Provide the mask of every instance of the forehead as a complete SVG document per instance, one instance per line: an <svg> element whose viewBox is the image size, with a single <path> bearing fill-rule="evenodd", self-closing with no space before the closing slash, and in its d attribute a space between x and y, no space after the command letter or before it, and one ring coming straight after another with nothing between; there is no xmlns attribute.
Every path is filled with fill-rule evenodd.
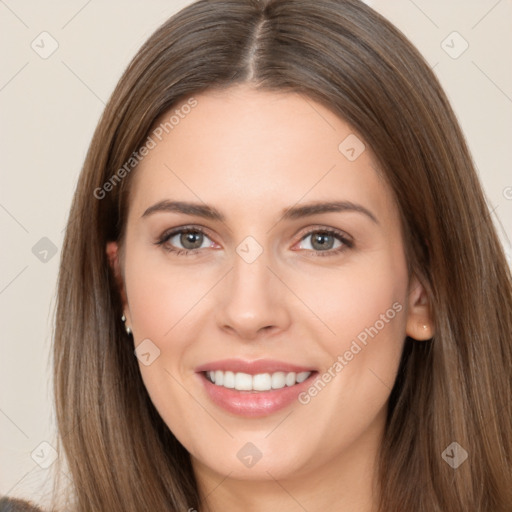
<svg viewBox="0 0 512 512"><path fill-rule="evenodd" d="M267 212L271 215L296 203L317 200L347 200L362 202L383 214L391 212L393 199L387 185L376 170L377 165L370 149L346 122L325 107L300 94L254 90L244 85L224 90L208 91L183 101L161 116L150 135L155 144L136 169L132 188L133 207L139 214L152 203L165 199L199 201L217 206L218 210L261 214Z"/></svg>

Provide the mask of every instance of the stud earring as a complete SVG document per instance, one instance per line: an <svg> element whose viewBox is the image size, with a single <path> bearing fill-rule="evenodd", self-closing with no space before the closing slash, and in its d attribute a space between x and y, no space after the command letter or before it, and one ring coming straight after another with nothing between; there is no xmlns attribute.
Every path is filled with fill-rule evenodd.
<svg viewBox="0 0 512 512"><path fill-rule="evenodd" d="M429 332L429 326L425 324L424 326L423 324L423 331L426 335L427 332ZM430 337L432 340L432 333L430 333Z"/></svg>
<svg viewBox="0 0 512 512"><path fill-rule="evenodd" d="M125 324L125 329L127 334L130 335L132 331L131 332L131 328ZM123 314L121 318L124 324L126 321L126 316Z"/></svg>

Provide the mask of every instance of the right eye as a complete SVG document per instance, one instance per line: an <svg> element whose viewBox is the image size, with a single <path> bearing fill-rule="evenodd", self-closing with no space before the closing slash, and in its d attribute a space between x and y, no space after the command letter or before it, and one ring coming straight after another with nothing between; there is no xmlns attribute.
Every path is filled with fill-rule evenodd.
<svg viewBox="0 0 512 512"><path fill-rule="evenodd" d="M156 244L161 246L167 251L173 253L178 256L182 256L191 254L197 254L198 251L203 248L212 247L213 243L202 229L195 227L183 227L164 232ZM210 240L210 244L203 245L206 240ZM183 247L175 247L180 244Z"/></svg>

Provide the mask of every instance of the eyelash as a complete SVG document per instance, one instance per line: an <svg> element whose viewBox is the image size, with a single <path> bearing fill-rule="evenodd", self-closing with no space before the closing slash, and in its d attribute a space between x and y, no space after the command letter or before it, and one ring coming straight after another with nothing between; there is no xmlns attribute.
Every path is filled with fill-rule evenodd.
<svg viewBox="0 0 512 512"><path fill-rule="evenodd" d="M185 233L199 233L209 238L208 234L202 228L191 226L183 227L164 232L155 244L156 245L161 246L168 252L172 253L177 256L186 256L190 254L196 254L202 249L177 249L165 244L175 235ZM342 232L332 228L321 228L312 230L306 233L301 237L300 241L311 235L319 233L332 235L336 237L343 245L336 249L332 249L324 251L307 250L313 252L315 256L323 257L334 256L354 247L353 242L346 237Z"/></svg>

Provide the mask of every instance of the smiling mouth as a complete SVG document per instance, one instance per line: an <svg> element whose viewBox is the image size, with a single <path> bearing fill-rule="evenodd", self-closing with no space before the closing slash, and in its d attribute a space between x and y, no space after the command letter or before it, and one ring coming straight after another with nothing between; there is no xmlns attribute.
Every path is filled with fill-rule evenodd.
<svg viewBox="0 0 512 512"><path fill-rule="evenodd" d="M312 375L313 371L295 372L285 372L261 373L252 375L244 372L237 372L217 370L213 371L207 371L203 372L206 379L217 386L238 391L260 392L276 390L282 389L286 387L292 387L303 382Z"/></svg>

